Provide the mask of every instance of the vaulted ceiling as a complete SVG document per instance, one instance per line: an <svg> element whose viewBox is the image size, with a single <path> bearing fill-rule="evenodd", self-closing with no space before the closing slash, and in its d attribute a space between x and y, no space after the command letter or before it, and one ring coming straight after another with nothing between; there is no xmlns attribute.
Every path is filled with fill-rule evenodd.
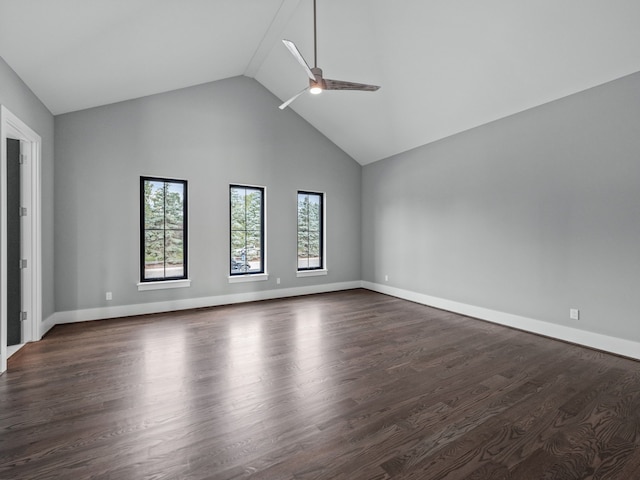
<svg viewBox="0 0 640 480"><path fill-rule="evenodd" d="M325 92L318 96L302 95L290 107L363 165L621 77L640 71L640 1L628 0L318 0L318 64L329 78L382 85L378 92ZM307 85L307 76L280 41L284 38L294 41L310 64L313 60L312 0L0 0L0 55L55 115L240 75L253 77L284 102Z"/></svg>

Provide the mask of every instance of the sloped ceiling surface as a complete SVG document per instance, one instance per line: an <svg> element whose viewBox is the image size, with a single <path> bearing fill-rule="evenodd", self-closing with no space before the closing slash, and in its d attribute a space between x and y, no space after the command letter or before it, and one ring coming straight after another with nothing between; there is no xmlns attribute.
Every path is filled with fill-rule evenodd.
<svg viewBox="0 0 640 480"><path fill-rule="evenodd" d="M382 85L378 92L325 92L318 96L302 95L290 107L363 165L606 82L640 71L640 3L636 0L457 0L318 0L318 65L329 78ZM309 63L313 64L312 0L0 0L0 54L54 114L82 109L243 74L254 78L284 102L307 85L306 75L281 42L284 37L295 42Z"/></svg>

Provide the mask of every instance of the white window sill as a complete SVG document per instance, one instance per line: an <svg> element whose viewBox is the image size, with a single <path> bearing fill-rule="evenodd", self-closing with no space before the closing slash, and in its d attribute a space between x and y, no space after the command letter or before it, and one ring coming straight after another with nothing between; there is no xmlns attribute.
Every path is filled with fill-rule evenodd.
<svg viewBox="0 0 640 480"><path fill-rule="evenodd" d="M183 288L190 287L191 283L191 279L182 279L180 280L157 281L153 282L141 282L137 284L138 291L142 291L159 290L166 289Z"/></svg>
<svg viewBox="0 0 640 480"><path fill-rule="evenodd" d="M260 274L254 274L234 275L228 277L228 283L238 283L251 282L264 281L268 280L268 274L264 273Z"/></svg>
<svg viewBox="0 0 640 480"><path fill-rule="evenodd" d="M297 271L296 277L300 277L324 276L328 274L328 270L324 269L320 269L316 270L309 270Z"/></svg>

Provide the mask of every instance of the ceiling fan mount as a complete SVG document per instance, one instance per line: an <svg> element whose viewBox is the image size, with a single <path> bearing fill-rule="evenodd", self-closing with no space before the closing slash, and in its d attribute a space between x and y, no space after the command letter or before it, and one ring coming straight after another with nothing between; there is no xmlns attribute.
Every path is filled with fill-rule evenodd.
<svg viewBox="0 0 640 480"><path fill-rule="evenodd" d="M284 39L282 41L294 57L303 68L309 78L309 85L278 107L282 110L285 108L301 95L307 91L313 94L319 94L326 90L377 91L381 86L337 80L324 79L322 69L317 66L317 32L316 9L316 0L313 1L314 39L314 67L310 68L308 64L296 46L292 41Z"/></svg>

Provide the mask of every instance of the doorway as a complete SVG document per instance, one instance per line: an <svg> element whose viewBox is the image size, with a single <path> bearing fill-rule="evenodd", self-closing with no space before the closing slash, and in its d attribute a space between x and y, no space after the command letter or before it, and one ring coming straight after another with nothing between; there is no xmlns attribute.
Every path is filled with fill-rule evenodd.
<svg viewBox="0 0 640 480"><path fill-rule="evenodd" d="M0 292L0 374L7 369L7 358L28 342L41 339L40 327L42 319L41 306L41 270L40 209L41 187L40 173L41 137L4 106L0 106Z"/></svg>

